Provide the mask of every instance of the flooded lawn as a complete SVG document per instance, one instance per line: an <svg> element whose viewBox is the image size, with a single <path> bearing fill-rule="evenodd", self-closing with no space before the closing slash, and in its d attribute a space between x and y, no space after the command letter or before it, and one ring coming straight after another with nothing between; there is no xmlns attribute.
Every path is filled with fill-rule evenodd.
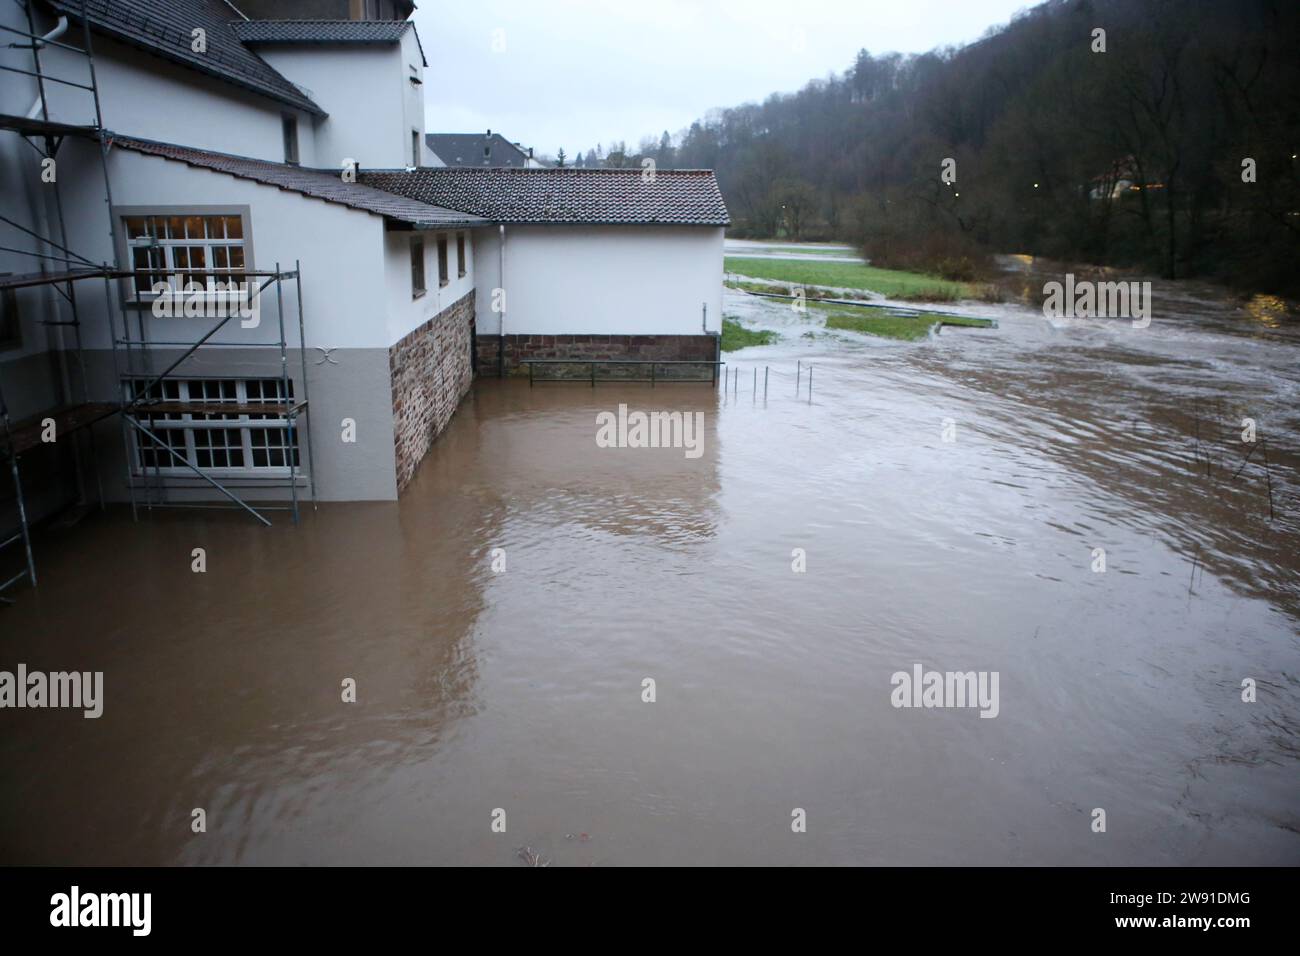
<svg viewBox="0 0 1300 956"><path fill-rule="evenodd" d="M1300 652L1300 335L1291 320L1253 316L1201 289L1157 287L1155 320L1143 331L1118 323L1056 327L1017 304L962 307L998 320L998 330L947 330L926 342L902 343L821 328L778 302L729 294L727 310L785 335L780 343L730 354L737 387L479 383L397 504L325 505L298 527L259 528L237 515L111 513L39 538L42 586L0 613L4 668L104 670L104 712L6 711L0 747L0 860L7 863L418 863L518 865L521 845L555 864L1228 864L1300 862ZM892 674L928 669L999 673L998 712L892 707ZM597 415L619 408L703 413L703 450L597 447ZM1239 440L1245 416L1267 441L1268 467ZM191 573L192 548L207 549L207 573ZM206 809L207 833L191 833L192 809ZM340 701L343 679L356 679L357 703ZM793 809L807 811L807 833L791 832ZM1106 810L1107 832L1092 833L1094 807ZM1257 681L1257 702L1241 701L1245 678ZM491 831L496 809L506 811L507 833ZM792 571L793 549L804 549L806 572Z"/></svg>

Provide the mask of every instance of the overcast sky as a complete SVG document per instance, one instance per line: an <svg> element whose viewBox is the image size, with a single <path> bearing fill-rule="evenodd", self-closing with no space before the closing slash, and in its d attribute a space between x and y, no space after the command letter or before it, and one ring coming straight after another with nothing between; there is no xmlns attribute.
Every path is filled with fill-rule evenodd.
<svg viewBox="0 0 1300 956"><path fill-rule="evenodd" d="M875 54L893 51L909 53L976 40L989 26L1005 24L1016 11L1033 5L1029 0L467 0L419 0L415 19L430 66L426 76L427 129L431 132L474 132L490 128L548 155L563 145L568 155L622 138L633 148L641 137L666 130L674 134L711 109L760 100L773 92L793 92L811 79L847 69L861 47Z"/></svg>

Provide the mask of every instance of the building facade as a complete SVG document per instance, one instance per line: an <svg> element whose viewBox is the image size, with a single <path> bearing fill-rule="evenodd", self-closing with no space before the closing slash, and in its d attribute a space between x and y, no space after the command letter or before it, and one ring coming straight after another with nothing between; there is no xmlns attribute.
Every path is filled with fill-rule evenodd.
<svg viewBox="0 0 1300 956"><path fill-rule="evenodd" d="M711 172L661 172L658 184L600 170L508 169L445 169L441 178L424 130L424 52L407 3L275 4L308 11L301 20L259 20L268 4L195 0L28 0L0 8L0 25L35 42L0 49L0 66L9 69L0 96L0 173L12 185L0 200L4 323L0 328L0 380L11 425L52 420L64 435L23 448L23 468L48 480L21 479L31 518L53 511L69 494L164 504L216 500L275 501L309 493L324 501L394 499L400 494L480 372L507 373L526 357L713 357L721 320L722 233L727 214ZM97 424L79 428L82 408L106 410ZM90 278L66 278L77 269L99 270ZM50 155L37 163L32 143Z"/></svg>

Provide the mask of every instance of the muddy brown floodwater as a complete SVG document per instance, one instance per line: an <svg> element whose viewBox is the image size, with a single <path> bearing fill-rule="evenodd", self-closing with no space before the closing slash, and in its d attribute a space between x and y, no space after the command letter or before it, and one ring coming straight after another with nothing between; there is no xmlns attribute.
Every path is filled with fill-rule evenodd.
<svg viewBox="0 0 1300 956"><path fill-rule="evenodd" d="M260 528L236 514L154 513L136 524L120 509L40 537L41 587L0 612L0 668L104 670L104 715L10 709L0 714L0 861L7 863L515 864L522 844L556 864L1227 864L1300 862L1300 653L1300 328L1269 299L1238 305L1204 288L1156 286L1154 322L1144 331L1113 322L1056 328L1023 304L967 308L999 318L997 331L954 331L911 345L825 331L779 304L730 294L726 308L784 333L781 344L732 354L738 394L696 386L478 384L397 504L324 505L299 527ZM988 720L972 709L894 709L890 675L913 667L1000 673L999 715ZM704 452L596 447L596 414L619 407L704 412ZM1245 460L1241 418L1252 417L1269 446ZM814 366L813 394L796 393L796 363ZM208 573L190 572L191 548L207 549ZM341 703L340 681L355 678L358 702ZM206 809L207 833L191 833L191 810ZM1092 833L1093 808L1106 809L1107 832ZM807 833L792 833L793 809L807 811ZM1241 701L1245 678L1258 682L1257 702ZM495 809L506 810L507 833L491 831ZM791 571L794 548L806 551L806 572ZM642 679L654 678L656 701L642 702ZM492 571L494 548L505 549L506 570ZM1093 572L1095 548L1105 549L1106 572Z"/></svg>

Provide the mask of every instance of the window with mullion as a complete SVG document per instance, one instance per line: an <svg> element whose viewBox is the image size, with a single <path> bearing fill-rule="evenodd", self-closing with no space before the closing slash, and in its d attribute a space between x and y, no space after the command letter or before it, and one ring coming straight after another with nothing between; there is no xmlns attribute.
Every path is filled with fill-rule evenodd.
<svg viewBox="0 0 1300 956"><path fill-rule="evenodd" d="M148 215L124 217L127 246L133 268L137 270L133 286L137 295L151 294L156 283L166 283L175 291L182 291L190 281L206 287L209 280L225 282L243 281L246 265L243 221L239 215Z"/></svg>
<svg viewBox="0 0 1300 956"><path fill-rule="evenodd" d="M281 472L301 464L296 427L291 442L287 417L271 413L244 414L217 410L213 406L255 403L285 404L283 379L263 379L168 379L150 389L148 399L199 406L193 410L152 412L147 406L140 410L145 426L189 464L204 470L255 475ZM136 470L157 470L161 473L184 474L189 470L151 439L136 435ZM127 379L123 388L128 399L136 397L147 382ZM290 381L287 402L292 402L293 389Z"/></svg>

